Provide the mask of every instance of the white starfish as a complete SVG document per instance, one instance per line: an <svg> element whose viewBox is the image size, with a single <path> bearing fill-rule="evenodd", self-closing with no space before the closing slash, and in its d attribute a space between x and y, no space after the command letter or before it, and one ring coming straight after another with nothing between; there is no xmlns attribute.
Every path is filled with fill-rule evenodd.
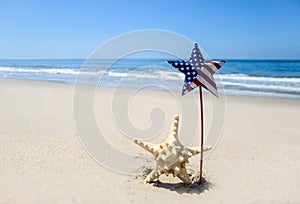
<svg viewBox="0 0 300 204"><path fill-rule="evenodd" d="M162 174L173 174L174 178L176 176L186 184L191 183L191 181L187 173L186 168L186 163L189 163L188 159L193 156L198 154L202 151L199 146L195 147L191 147L187 148L182 145L178 139L178 130L179 116L175 115L173 118L173 122L171 126L169 134L166 140L161 144L154 144L147 142L140 141L136 139L133 142L140 146L149 152L154 155L156 163L155 167L149 175L145 178L144 182L147 183L151 182L158 178ZM204 146L203 151L210 150L211 148L207 146Z"/></svg>

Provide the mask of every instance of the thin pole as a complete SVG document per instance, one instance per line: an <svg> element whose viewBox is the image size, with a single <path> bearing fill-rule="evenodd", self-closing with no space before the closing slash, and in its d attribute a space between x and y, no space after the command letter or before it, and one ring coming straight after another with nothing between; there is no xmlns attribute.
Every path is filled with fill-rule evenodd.
<svg viewBox="0 0 300 204"><path fill-rule="evenodd" d="M204 125L203 103L202 91L202 87L200 85L199 87L200 103L200 108L201 120L200 124L201 122L201 130L200 139L201 151L200 155L201 153L200 160L200 175L199 184L202 184L202 174L203 158L203 145L204 141L203 140L204 127L203 123Z"/></svg>

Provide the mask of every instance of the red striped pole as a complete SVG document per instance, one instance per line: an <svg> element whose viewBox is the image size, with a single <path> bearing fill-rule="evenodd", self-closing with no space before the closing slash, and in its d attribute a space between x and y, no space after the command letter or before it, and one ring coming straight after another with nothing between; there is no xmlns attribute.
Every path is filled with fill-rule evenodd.
<svg viewBox="0 0 300 204"><path fill-rule="evenodd" d="M203 145L204 141L203 140L204 127L203 123L204 125L204 120L203 105L202 88L203 87L199 86L200 103L201 120L200 125L201 123L201 128L200 141L201 151L200 155L201 153L200 160L200 174L199 185L202 184L202 174L203 158Z"/></svg>

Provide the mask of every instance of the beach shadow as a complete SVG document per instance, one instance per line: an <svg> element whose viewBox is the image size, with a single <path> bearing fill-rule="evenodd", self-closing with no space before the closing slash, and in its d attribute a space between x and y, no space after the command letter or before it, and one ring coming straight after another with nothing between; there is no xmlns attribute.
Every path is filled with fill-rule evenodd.
<svg viewBox="0 0 300 204"><path fill-rule="evenodd" d="M212 184L203 178L202 179L202 184L199 185L199 179L193 181L191 184L187 185L186 185L181 182L177 183L163 183L159 181L156 181L152 183L153 186L159 188L163 188L172 191L179 193L177 194L182 194L186 193L191 194L200 194L211 189L212 188Z"/></svg>
<svg viewBox="0 0 300 204"><path fill-rule="evenodd" d="M202 178L202 184L199 185L199 178L200 180L199 172L191 170L189 170L189 175L192 183L187 185L181 182L175 183L161 182L158 180L151 182L152 186L159 188L163 188L172 191L179 193L177 194L182 194L186 193L191 194L200 194L212 189L213 185L212 183L211 183L203 177ZM143 175L135 177L137 178L140 177L140 178L145 179L148 174L152 171L152 167L145 167L144 165Z"/></svg>

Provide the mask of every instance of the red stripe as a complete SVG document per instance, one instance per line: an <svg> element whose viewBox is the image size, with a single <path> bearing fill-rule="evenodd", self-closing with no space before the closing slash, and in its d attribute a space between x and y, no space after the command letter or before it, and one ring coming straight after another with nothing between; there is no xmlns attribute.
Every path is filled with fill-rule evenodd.
<svg viewBox="0 0 300 204"><path fill-rule="evenodd" d="M202 83L196 78L192 81L198 86L202 85Z"/></svg>
<svg viewBox="0 0 300 204"><path fill-rule="evenodd" d="M194 83L198 86L202 86L207 89L207 87L196 78L193 80L193 84Z"/></svg>
<svg viewBox="0 0 300 204"><path fill-rule="evenodd" d="M188 91L192 91L193 89L190 85L186 87Z"/></svg>
<svg viewBox="0 0 300 204"><path fill-rule="evenodd" d="M208 65L207 64L203 64L203 67L207 69L210 73L212 75L215 73L213 69Z"/></svg>
<svg viewBox="0 0 300 204"><path fill-rule="evenodd" d="M215 65L218 70L219 68L220 70L221 66L220 64L216 62L211 61L208 63Z"/></svg>
<svg viewBox="0 0 300 204"><path fill-rule="evenodd" d="M210 79L205 73L201 72L200 75L200 76L212 86L216 89L217 89L215 82Z"/></svg>

